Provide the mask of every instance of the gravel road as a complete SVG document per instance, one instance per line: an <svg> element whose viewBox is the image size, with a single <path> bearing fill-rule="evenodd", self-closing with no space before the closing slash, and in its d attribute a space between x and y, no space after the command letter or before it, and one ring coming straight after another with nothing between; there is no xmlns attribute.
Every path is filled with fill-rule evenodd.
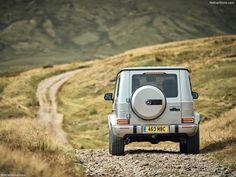
<svg viewBox="0 0 236 177"><path fill-rule="evenodd" d="M236 170L222 165L214 161L210 160L207 156L203 154L193 155L189 155L179 154L178 149L170 148L148 148L130 148L126 149L126 156L111 156L107 150L76 150L77 155L86 168L86 175L89 177L97 177L101 176L110 177L158 177L168 176L170 177L185 176L199 176L203 177L207 176L212 177L219 177L217 176L227 177L236 176Z"/></svg>

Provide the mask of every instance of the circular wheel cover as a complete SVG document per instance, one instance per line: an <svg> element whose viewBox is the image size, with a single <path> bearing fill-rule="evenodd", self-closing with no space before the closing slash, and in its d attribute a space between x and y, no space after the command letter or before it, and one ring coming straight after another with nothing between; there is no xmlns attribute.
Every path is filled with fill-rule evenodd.
<svg viewBox="0 0 236 177"><path fill-rule="evenodd" d="M143 86L137 89L132 96L131 103L132 108L135 114L139 117L146 120L151 120L157 118L164 112L166 104L166 100L164 95L161 90L153 86L152 86L146 85L148 86Z"/></svg>

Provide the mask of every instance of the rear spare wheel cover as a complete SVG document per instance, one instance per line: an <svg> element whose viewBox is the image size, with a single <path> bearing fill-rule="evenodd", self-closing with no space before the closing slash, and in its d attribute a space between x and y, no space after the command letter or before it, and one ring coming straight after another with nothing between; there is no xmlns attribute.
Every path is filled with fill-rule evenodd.
<svg viewBox="0 0 236 177"><path fill-rule="evenodd" d="M157 118L164 112L166 104L166 99L164 95L161 90L153 86L147 85L148 86L143 86L137 89L132 96L131 101L131 105L134 112L137 116L143 119L147 120L151 120Z"/></svg>

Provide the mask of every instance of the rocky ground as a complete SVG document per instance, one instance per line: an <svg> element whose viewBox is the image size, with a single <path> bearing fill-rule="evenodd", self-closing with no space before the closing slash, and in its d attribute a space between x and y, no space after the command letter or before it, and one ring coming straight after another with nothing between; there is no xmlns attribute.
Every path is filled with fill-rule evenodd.
<svg viewBox="0 0 236 177"><path fill-rule="evenodd" d="M232 176L236 176L236 169L226 167L221 164L216 162L209 159L206 154L190 155L179 154L178 149L170 148L143 148L130 148L126 149L126 156L111 156L107 150L76 150L76 153L80 160L84 165L86 169L86 175L90 177L100 176L113 177L115 176L120 177L127 176L125 177L157 176L155 177L164 176L203 176L216 176L226 176L230 177Z"/></svg>

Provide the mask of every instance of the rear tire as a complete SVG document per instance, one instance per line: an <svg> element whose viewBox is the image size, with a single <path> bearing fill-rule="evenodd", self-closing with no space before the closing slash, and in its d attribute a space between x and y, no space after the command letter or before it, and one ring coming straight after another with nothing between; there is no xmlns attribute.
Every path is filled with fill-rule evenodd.
<svg viewBox="0 0 236 177"><path fill-rule="evenodd" d="M199 154L200 145L199 140L199 128L197 132L194 136L188 137L185 139L187 141L180 142L179 145L180 149L180 153L191 154Z"/></svg>
<svg viewBox="0 0 236 177"><path fill-rule="evenodd" d="M113 134L112 130L109 130L109 153L112 155L119 156L123 156L124 154L124 147L125 147L123 138L117 137L117 136Z"/></svg>

